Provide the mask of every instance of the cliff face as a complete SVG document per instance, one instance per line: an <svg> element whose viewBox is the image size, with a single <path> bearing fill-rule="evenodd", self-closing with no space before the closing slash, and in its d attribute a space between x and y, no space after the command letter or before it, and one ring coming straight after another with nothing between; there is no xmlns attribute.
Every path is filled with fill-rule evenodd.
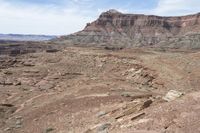
<svg viewBox="0 0 200 133"><path fill-rule="evenodd" d="M61 41L59 42L69 41L76 44L95 45L109 45L129 47L136 46L146 46L169 47L178 48L182 47L191 48L200 48L200 14L197 14L179 17L164 17L149 15L124 14L114 10L109 10L109 11L102 13L98 19L92 23L88 23L84 30L70 35L68 36L64 36L57 40Z"/></svg>

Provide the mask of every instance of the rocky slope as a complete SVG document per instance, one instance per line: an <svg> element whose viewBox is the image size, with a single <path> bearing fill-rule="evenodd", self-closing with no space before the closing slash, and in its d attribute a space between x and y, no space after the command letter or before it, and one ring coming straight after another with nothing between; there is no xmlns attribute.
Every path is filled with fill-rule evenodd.
<svg viewBox="0 0 200 133"><path fill-rule="evenodd" d="M199 90L200 82L200 64L199 60L200 56L200 52L196 52L187 50L182 52L169 50L164 52L157 51L153 49L141 48L134 49L130 48L116 51L106 50L94 47L67 47L60 51L51 53L43 52L30 53L17 56L0 56L0 133L199 133L200 102L200 94Z"/></svg>
<svg viewBox="0 0 200 133"><path fill-rule="evenodd" d="M149 46L179 48L199 48L200 46L199 41L200 43L200 13L197 14L179 17L163 17L151 15L128 14L124 14L115 10L109 10L109 11L102 13L98 19L92 23L88 23L86 27L81 31L67 36L63 36L55 40L55 42L60 43L65 43L69 42L74 44L95 45L110 45L127 47L138 46Z"/></svg>

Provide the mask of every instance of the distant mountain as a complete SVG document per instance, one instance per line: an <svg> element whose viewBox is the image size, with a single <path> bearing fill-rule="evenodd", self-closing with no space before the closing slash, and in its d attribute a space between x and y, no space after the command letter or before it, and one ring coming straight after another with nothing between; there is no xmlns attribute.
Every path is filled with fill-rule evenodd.
<svg viewBox="0 0 200 133"><path fill-rule="evenodd" d="M110 10L106 12L103 12L97 20L91 23L88 23L85 28L81 31L67 36L62 36L54 40L54 42L70 44L82 45L107 46L136 47L136 46L157 47L183 48L200 48L200 13L195 14L191 15L174 17L166 17L150 15L136 14L124 14L115 10Z"/></svg>
<svg viewBox="0 0 200 133"><path fill-rule="evenodd" d="M0 34L0 40L3 41L1 40L5 41L3 40L10 41L45 41L49 40L54 39L57 37L55 36L41 35L30 35L16 34Z"/></svg>

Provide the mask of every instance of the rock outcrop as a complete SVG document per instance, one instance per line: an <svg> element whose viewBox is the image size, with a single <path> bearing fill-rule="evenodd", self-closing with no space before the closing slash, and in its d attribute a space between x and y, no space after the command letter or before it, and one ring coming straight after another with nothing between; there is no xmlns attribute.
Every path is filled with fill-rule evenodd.
<svg viewBox="0 0 200 133"><path fill-rule="evenodd" d="M60 48L59 47L59 46L51 44L49 44L45 42L39 42L23 41L1 41L0 39L0 55L6 55L15 56L24 54L40 52L45 51L48 53L58 52Z"/></svg>
<svg viewBox="0 0 200 133"><path fill-rule="evenodd" d="M100 46L104 45L108 46L108 45L128 47L143 46L159 47L182 48L200 48L200 13L192 15L176 17L163 17L151 15L129 14L124 14L115 10L109 10L109 11L102 13L98 19L92 23L88 23L86 27L81 31L67 36L63 36L55 40L55 42L60 43L67 43L69 42L74 44L83 45L93 45Z"/></svg>

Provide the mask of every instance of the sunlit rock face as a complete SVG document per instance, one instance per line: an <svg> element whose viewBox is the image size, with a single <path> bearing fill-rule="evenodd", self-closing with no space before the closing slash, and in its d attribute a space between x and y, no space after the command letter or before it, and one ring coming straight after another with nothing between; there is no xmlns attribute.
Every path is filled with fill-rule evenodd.
<svg viewBox="0 0 200 133"><path fill-rule="evenodd" d="M200 48L199 40L200 42L200 17L199 19L200 14L189 15L185 16L175 17L163 17L151 15L135 14L124 14L113 9L106 12L103 12L96 21L87 24L85 28L81 31L70 35L61 37L56 41L63 42L71 42L76 44L87 45L110 45L127 47L142 46L160 47L183 48Z"/></svg>

